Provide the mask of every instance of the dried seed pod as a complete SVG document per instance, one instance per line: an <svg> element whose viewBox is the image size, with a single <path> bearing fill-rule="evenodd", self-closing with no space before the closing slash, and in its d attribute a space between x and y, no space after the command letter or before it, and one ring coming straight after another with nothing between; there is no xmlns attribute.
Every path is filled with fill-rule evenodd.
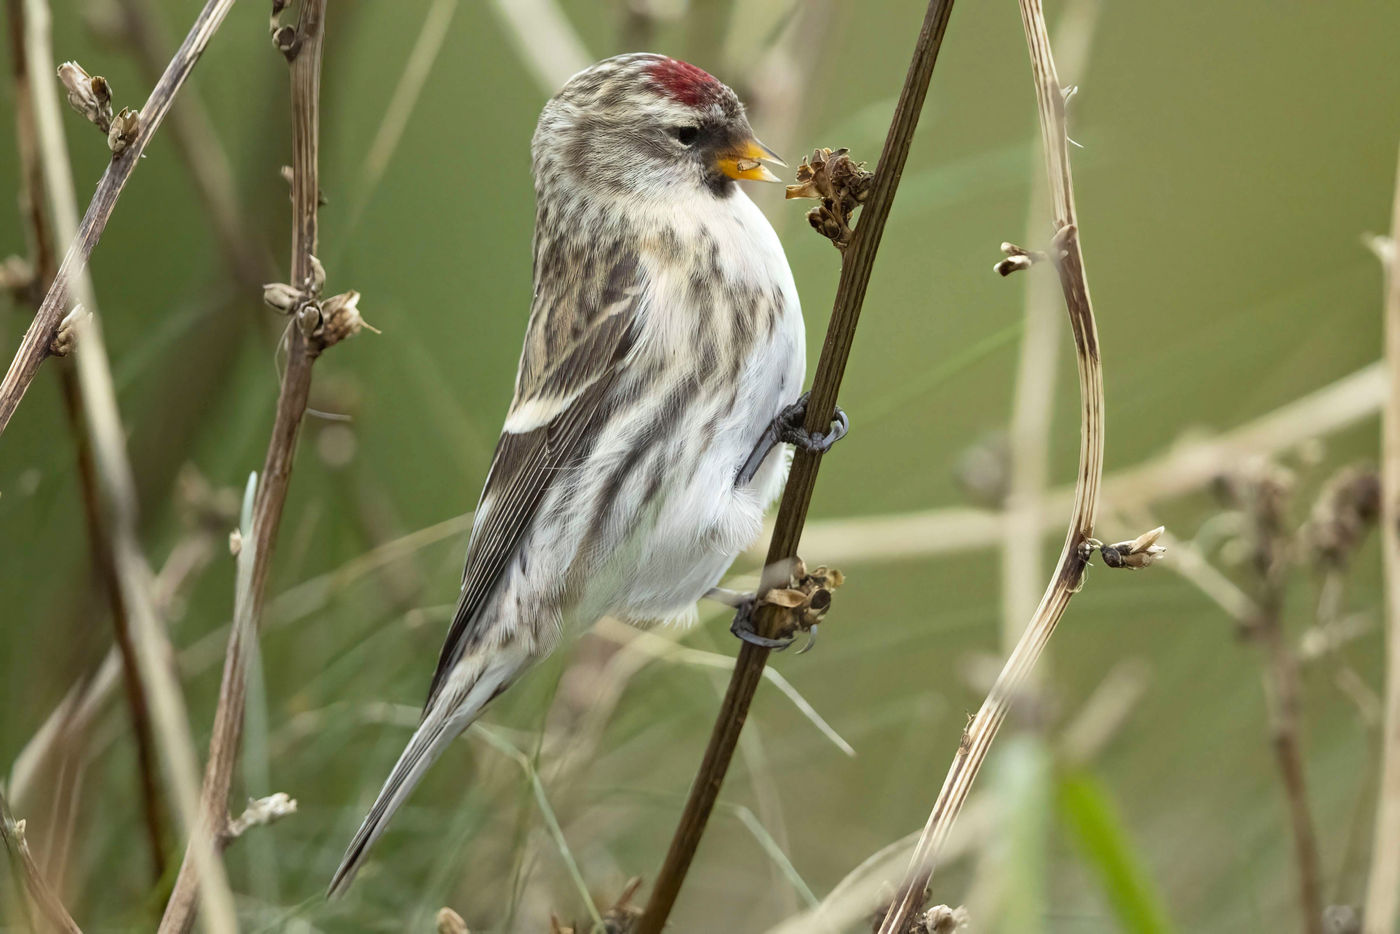
<svg viewBox="0 0 1400 934"><path fill-rule="evenodd" d="M269 283L264 285L263 301L272 308L284 314L291 314L303 300L305 296L301 291L285 283Z"/></svg>
<svg viewBox="0 0 1400 934"><path fill-rule="evenodd" d="M327 299L320 307L324 322L321 336L324 346L330 346L356 334L363 328L375 329L365 322L358 309L360 293L352 290Z"/></svg>
<svg viewBox="0 0 1400 934"><path fill-rule="evenodd" d="M140 112L124 107L111 121L108 130L108 146L114 155L120 155L137 136L140 130Z"/></svg>
<svg viewBox="0 0 1400 934"><path fill-rule="evenodd" d="M79 113L107 133L112 123L111 86L103 76L90 76L75 60L61 63L57 70L57 76L65 88L70 105Z"/></svg>
<svg viewBox="0 0 1400 934"><path fill-rule="evenodd" d="M67 356L72 352L80 335L81 330L91 315L81 304L76 304L63 318L49 346L50 352L56 356Z"/></svg>

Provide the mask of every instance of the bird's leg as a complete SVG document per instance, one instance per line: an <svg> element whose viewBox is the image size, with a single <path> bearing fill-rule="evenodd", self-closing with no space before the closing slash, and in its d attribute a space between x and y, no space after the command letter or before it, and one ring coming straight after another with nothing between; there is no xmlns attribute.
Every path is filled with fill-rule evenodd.
<svg viewBox="0 0 1400 934"><path fill-rule="evenodd" d="M849 423L846 413L837 405L829 431L820 433L808 432L805 428L806 410L810 393L804 393L797 401L781 410L765 429L739 471L735 481L735 487L745 486L752 481L769 452L777 443L788 443L812 453L824 453L848 433Z"/></svg>

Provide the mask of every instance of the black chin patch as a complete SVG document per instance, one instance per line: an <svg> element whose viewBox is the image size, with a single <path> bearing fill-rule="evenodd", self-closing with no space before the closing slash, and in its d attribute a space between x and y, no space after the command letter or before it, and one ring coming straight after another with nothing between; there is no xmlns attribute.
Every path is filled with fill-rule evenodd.
<svg viewBox="0 0 1400 934"><path fill-rule="evenodd" d="M712 171L705 173L703 180L705 187L716 197L722 199L730 197L738 187L736 181L723 173L718 171Z"/></svg>

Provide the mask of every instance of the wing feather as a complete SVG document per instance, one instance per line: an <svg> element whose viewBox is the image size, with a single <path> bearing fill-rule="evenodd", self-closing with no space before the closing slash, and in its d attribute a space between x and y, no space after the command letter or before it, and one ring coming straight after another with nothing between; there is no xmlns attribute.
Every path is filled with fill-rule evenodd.
<svg viewBox="0 0 1400 934"><path fill-rule="evenodd" d="M489 469L467 553L461 594L430 687L425 711L432 706L454 667L480 632L476 623L536 516L541 503L562 472L586 458L600 421L606 417L612 390L636 340L640 294L635 256L615 256L595 283L574 284L573 295L552 295L548 288L540 288L528 328L515 397ZM560 334L573 338L560 348Z"/></svg>

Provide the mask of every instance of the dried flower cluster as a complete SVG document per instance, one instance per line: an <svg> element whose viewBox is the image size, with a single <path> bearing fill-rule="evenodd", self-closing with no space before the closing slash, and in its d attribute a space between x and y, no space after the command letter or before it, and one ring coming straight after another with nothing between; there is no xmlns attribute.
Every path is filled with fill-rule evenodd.
<svg viewBox="0 0 1400 934"><path fill-rule="evenodd" d="M62 320L56 333L49 346L50 352L56 356L66 356L72 353L83 326L92 315L79 303L73 307Z"/></svg>
<svg viewBox="0 0 1400 934"><path fill-rule="evenodd" d="M809 633L808 643L797 653L801 654L811 648L815 641L816 629L830 608L832 600L832 592L844 584L844 575L839 569L819 566L809 572L801 557L793 559L788 586L773 588L760 598L757 605L769 605L781 608L783 620L773 633L773 639L787 640L799 632Z"/></svg>
<svg viewBox="0 0 1400 934"><path fill-rule="evenodd" d="M1095 539L1086 540L1085 546L1089 551L1098 550L1102 557L1105 565L1110 568L1135 570L1147 567L1162 557L1166 551L1165 547L1155 544L1166 530L1160 526L1146 532L1132 540L1109 544L1105 544Z"/></svg>
<svg viewBox="0 0 1400 934"><path fill-rule="evenodd" d="M807 217L813 228L832 241L838 249L845 250L853 233L850 223L853 212L866 200L873 184L874 174L864 169L865 163L856 163L849 158L847 148L837 150L817 149L800 164L796 174L798 184L786 187L786 198L808 198L821 200L821 204L808 212Z"/></svg>
<svg viewBox="0 0 1400 934"><path fill-rule="evenodd" d="M292 318L305 337L316 343L318 349L324 349L356 334L364 328L376 330L364 321L358 309L359 293L353 289L322 300L320 296L327 275L318 258L311 256L312 273L300 288L286 283L269 283L264 285L263 299L268 306Z"/></svg>
<svg viewBox="0 0 1400 934"><path fill-rule="evenodd" d="M115 155L120 155L139 134L141 126L140 111L124 108L114 116L112 108L112 88L105 77L91 75L75 61L68 61L58 67L57 76L65 88L70 105L107 135L109 149Z"/></svg>

